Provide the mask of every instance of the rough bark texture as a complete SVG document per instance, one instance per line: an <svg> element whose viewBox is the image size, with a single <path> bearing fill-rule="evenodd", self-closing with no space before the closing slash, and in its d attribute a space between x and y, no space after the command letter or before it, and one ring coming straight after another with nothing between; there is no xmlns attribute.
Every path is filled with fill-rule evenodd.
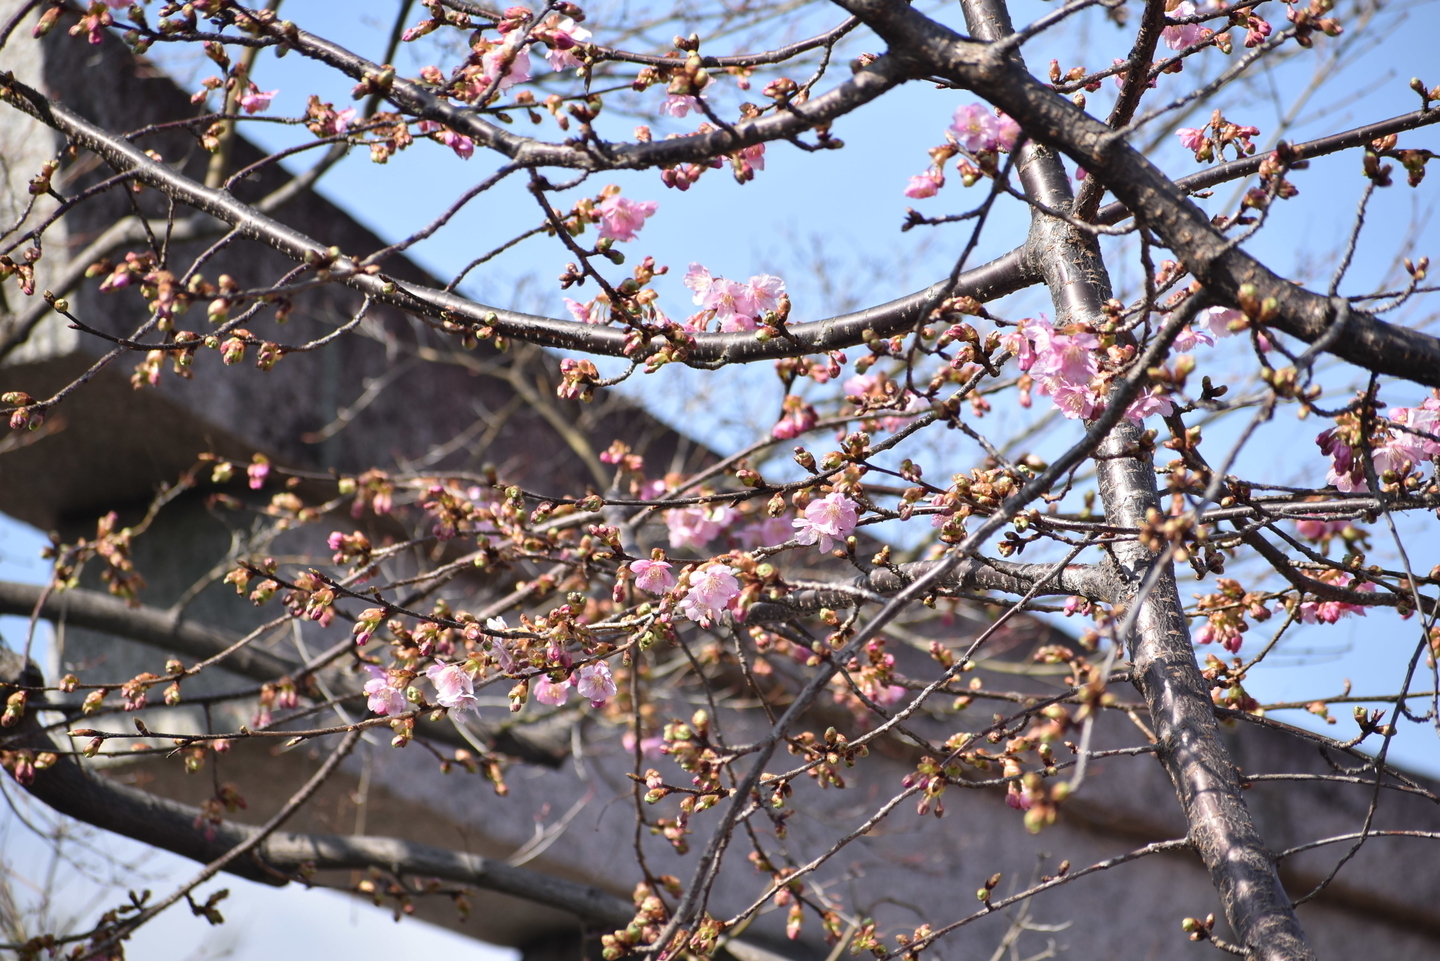
<svg viewBox="0 0 1440 961"><path fill-rule="evenodd" d="M1252 959L1305 959L1314 958L1267 851L1241 795L1236 768L1221 740L1207 686L1195 660L1171 562L1166 561L1152 590L1140 600L1141 610L1128 644L1137 687L1145 699L1161 749L1158 753L1185 811L1190 837L1208 868L1232 928ZM1101 321L1101 305L1112 295L1108 275L1095 236L1035 211L1028 247L1032 266L1042 274L1053 298L1057 325L1084 319ZM1123 418L1102 443L1096 457L1100 493L1108 524L1141 528L1149 508L1159 509L1152 454L1139 443L1143 428ZM1070 210L1073 200L1064 171L1048 147L1027 147L1019 168L1027 196L1053 209ZM1013 32L1003 0L966 0L963 6L971 33L982 40L994 40ZM1136 540L1119 542L1114 549L1124 584L1121 600L1133 598L1158 558Z"/></svg>

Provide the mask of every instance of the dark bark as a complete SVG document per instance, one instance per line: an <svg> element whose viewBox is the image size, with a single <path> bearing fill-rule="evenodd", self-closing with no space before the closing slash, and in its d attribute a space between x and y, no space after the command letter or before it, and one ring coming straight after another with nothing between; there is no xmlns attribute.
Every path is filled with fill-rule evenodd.
<svg viewBox="0 0 1440 961"><path fill-rule="evenodd" d="M1216 301L1236 307L1241 286L1252 285L1258 301L1274 298L1276 314L1266 323L1309 344L1323 337L1336 318L1336 305L1330 298L1307 290L1276 275L1248 253L1231 244L1181 188L1127 143L1123 132L1112 130L1032 76L1008 51L962 36L906 5L877 0L835 0L841 6L860 17L895 51L900 51L913 63L916 76L939 76L979 95L1015 119L1030 138L1063 152L1099 180L1176 255ZM1353 310L1346 335L1327 347L1330 353L1367 370L1440 388L1440 339Z"/></svg>
<svg viewBox="0 0 1440 961"><path fill-rule="evenodd" d="M1253 959L1313 959L1277 872L1242 797L1236 768L1221 740L1207 685L1197 666L1170 559L1157 557L1137 540L1121 540L1112 547L1121 580L1117 608L1142 605L1131 636L1116 640L1128 642L1136 686L1144 698L1160 745L1157 755L1174 785L1189 824L1189 837L1208 868L1230 925ZM1057 325L1079 320L1102 321L1101 305L1111 296L1110 281L1095 236L1034 211L1030 245L1053 299ZM1159 509L1152 452L1140 443L1143 427L1123 418L1110 432L1095 455L1100 493L1108 525L1139 529L1150 509ZM1056 158L1039 148L1022 162L1039 169L1022 180L1028 197L1056 210L1069 211L1073 205L1068 182ZM1004 0L968 0L963 4L970 32L982 40L996 40L1012 32ZM1025 71L1017 53L1006 62L1009 69ZM1146 595L1137 594L1148 574L1156 582Z"/></svg>

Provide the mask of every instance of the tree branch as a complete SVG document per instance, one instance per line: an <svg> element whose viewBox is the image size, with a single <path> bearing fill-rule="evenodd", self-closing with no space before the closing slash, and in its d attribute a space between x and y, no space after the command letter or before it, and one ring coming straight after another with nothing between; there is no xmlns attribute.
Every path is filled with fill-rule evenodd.
<svg viewBox="0 0 1440 961"><path fill-rule="evenodd" d="M159 650L204 661L234 646L241 638L224 631L183 620L173 612L146 606L133 608L102 592L77 588L48 594L38 614L43 619L123 637ZM569 723L537 723L533 725L493 725L471 718L466 721L475 736L498 751L521 760L550 767L558 766L570 753ZM286 676L297 679L306 672L305 664L247 644L229 653L219 667L262 683ZM0 581L0 613L30 617L45 590L40 586ZM423 718L418 730L421 736L460 748L471 747L448 721L432 723Z"/></svg>

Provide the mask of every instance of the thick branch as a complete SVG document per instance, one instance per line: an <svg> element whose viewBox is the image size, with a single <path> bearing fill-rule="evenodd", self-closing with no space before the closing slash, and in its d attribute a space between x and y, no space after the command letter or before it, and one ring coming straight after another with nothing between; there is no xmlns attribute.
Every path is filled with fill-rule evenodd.
<svg viewBox="0 0 1440 961"><path fill-rule="evenodd" d="M1248 253L1229 242L1182 190L1129 144L1123 132L1112 130L1042 83L1000 49L964 37L906 5L877 0L835 0L841 6L865 20L894 51L900 51L916 65L917 75L936 74L978 94L1015 119L1029 137L1060 150L1101 180L1120 202L1164 241L1214 299L1235 306L1241 286L1253 284L1258 300L1274 298L1278 311L1268 325L1310 344L1323 336L1334 320L1335 309L1329 298L1307 290L1276 275ZM1440 386L1440 339L1353 311L1346 335L1328 348L1330 353L1370 371L1404 378L1429 386Z"/></svg>
<svg viewBox="0 0 1440 961"><path fill-rule="evenodd" d="M810 588L794 591L781 599L754 604L747 610L746 623L763 623L781 621L824 608L838 609L855 606L858 595L890 596L943 563L938 561L921 561L900 565L896 569L878 568L832 590ZM1036 581L1050 574L1052 564L1023 564L980 558L966 558L932 588L938 591L958 589L993 590L1020 595L1027 593ZM1097 568L1087 565L1071 565L1058 573L1038 592L1037 596L1076 595L1099 601L1112 601L1113 581Z"/></svg>
<svg viewBox="0 0 1440 961"><path fill-rule="evenodd" d="M788 328L789 336L762 343L752 333L698 334L688 359L698 363L737 362L823 352L862 343L867 330L883 337L911 329L946 291L987 301L1021 289L1030 282L1019 250L962 274L953 289L946 281L890 303L830 319ZM121 138L95 126L65 106L12 79L0 81L0 98L57 130L77 144L100 155L119 170L134 170L138 181L236 228L243 237L266 244L298 262L325 257L325 245L235 199L228 192L207 188L151 158ZM422 316L455 319L477 327L488 326L503 336L544 346L612 356L625 356L626 331L548 318L477 304L455 294L354 271L354 263L333 265L331 276L378 300Z"/></svg>
<svg viewBox="0 0 1440 961"><path fill-rule="evenodd" d="M1139 619L1129 640L1134 682L1146 700L1158 741L1157 755L1172 780L1189 824L1189 838L1209 869L1231 927L1255 959L1304 959L1313 957L1269 855L1242 798L1236 769L1221 740L1207 686L1196 663L1170 559L1159 559L1137 540L1124 540L1111 545L1121 579L1118 609L1140 603ZM1102 323L1101 305L1111 296L1110 280L1095 237L1034 211L1030 242L1052 296L1057 324L1083 320ZM1107 524L1139 528L1150 511L1159 509L1151 448L1141 443L1142 426L1121 418L1102 443L1094 458ZM983 40L995 40L1013 32L1003 0L966 0L963 6L971 33ZM1051 208L1071 210L1069 184L1054 155L1036 154L1035 165L1047 168L1048 175L1034 178L1051 192L1042 196L1027 182L1027 195ZM1030 77L1017 55L1010 55L1001 67L991 54L987 66L1005 76L1011 87L1016 76ZM910 20L908 7L896 17L896 8L887 5L884 25ZM1147 594L1138 594L1148 575L1154 582ZM1032 127L1018 114L1013 114L1030 133Z"/></svg>

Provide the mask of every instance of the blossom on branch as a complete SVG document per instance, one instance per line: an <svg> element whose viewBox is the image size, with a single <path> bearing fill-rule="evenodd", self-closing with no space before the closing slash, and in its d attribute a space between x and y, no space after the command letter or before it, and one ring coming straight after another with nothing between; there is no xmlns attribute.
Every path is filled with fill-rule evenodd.
<svg viewBox="0 0 1440 961"><path fill-rule="evenodd" d="M364 668L371 677L365 684L363 690L367 697L367 706L372 712L382 715L394 715L402 713L407 710L409 706L402 691L394 687L387 672L373 665L365 664Z"/></svg>
<svg viewBox="0 0 1440 961"><path fill-rule="evenodd" d="M679 606L681 613L704 626L708 626L741 592L735 575L739 571L725 564L715 563L704 566L690 575L690 589Z"/></svg>
<svg viewBox="0 0 1440 961"><path fill-rule="evenodd" d="M592 707L599 707L616 694L618 689L608 664L601 661L580 667L576 674L574 683L577 691L581 696L590 700Z"/></svg>
<svg viewBox="0 0 1440 961"><path fill-rule="evenodd" d="M802 544L818 544L820 552L829 552L835 541L844 541L854 530L858 520L857 503L839 491L833 491L825 497L813 501L804 509L803 516L792 521L796 532L795 539Z"/></svg>
<svg viewBox="0 0 1440 961"><path fill-rule="evenodd" d="M536 32L536 36L544 40L550 48L546 53L546 58L553 71L560 72L572 67L577 68L583 64L574 51L577 47L589 40L592 35L591 31L578 25L572 17L561 17L553 13Z"/></svg>
<svg viewBox="0 0 1440 961"><path fill-rule="evenodd" d="M947 128L960 146L972 154L997 149L1001 132L1000 121L981 103L972 103L956 109L952 124Z"/></svg>
<svg viewBox="0 0 1440 961"><path fill-rule="evenodd" d="M634 240L638 231L643 228L645 220L654 214L659 206L657 201L632 201L617 194L607 197L594 208L601 218L599 231L600 239L610 239L626 242Z"/></svg>
<svg viewBox="0 0 1440 961"><path fill-rule="evenodd" d="M909 178L908 184L904 191L904 196L914 199L922 199L935 196L939 188L944 185L944 172L937 168L933 168L923 173Z"/></svg>
<svg viewBox="0 0 1440 961"><path fill-rule="evenodd" d="M1197 23L1166 26L1162 32L1162 40L1171 50L1180 50L1195 44L1209 35L1211 31ZM1194 3L1189 0L1184 0L1168 11L1167 16L1173 19L1182 19L1196 16L1198 11Z"/></svg>
<svg viewBox="0 0 1440 961"><path fill-rule="evenodd" d="M636 586L652 594L662 594L675 586L676 580L671 571L671 564L662 560L642 560L631 562L630 568L635 577Z"/></svg>
<svg viewBox="0 0 1440 961"><path fill-rule="evenodd" d="M713 275L699 263L691 263L683 280L684 285L693 291L692 302L701 307L701 311L687 319L685 329L704 331L711 320L717 321L724 332L756 330L759 319L767 312L778 311L785 292L784 281L772 275L754 275L744 284Z"/></svg>
<svg viewBox="0 0 1440 961"><path fill-rule="evenodd" d="M239 106L248 114L255 114L268 109L274 96L278 94L279 90L260 91L255 83L251 82L246 93L238 99Z"/></svg>
<svg viewBox="0 0 1440 961"><path fill-rule="evenodd" d="M710 508L698 507L672 509L665 512L665 521L669 531L669 543L672 548L689 547L699 549L712 541L732 523L738 514L731 508L724 505Z"/></svg>
<svg viewBox="0 0 1440 961"><path fill-rule="evenodd" d="M448 146L462 159L468 160L474 154L474 143L471 138L432 121L427 120L419 123L417 128L421 134L433 134L435 139Z"/></svg>
<svg viewBox="0 0 1440 961"><path fill-rule="evenodd" d="M530 59L528 47L515 47L511 40L519 41L519 34L513 34L503 43L495 45L482 55L481 65L484 81L499 91L504 91L518 83L522 83L531 80Z"/></svg>
<svg viewBox="0 0 1440 961"><path fill-rule="evenodd" d="M568 677L559 682L555 682L547 675L542 675L535 679L532 689L535 699L541 703L551 706L560 706L566 703L568 699L572 678Z"/></svg>
<svg viewBox="0 0 1440 961"><path fill-rule="evenodd" d="M473 683L470 677L459 664L449 663L437 658L435 663L426 669L426 675L435 689L437 702L444 707L459 711L478 709L478 703L473 692Z"/></svg>

